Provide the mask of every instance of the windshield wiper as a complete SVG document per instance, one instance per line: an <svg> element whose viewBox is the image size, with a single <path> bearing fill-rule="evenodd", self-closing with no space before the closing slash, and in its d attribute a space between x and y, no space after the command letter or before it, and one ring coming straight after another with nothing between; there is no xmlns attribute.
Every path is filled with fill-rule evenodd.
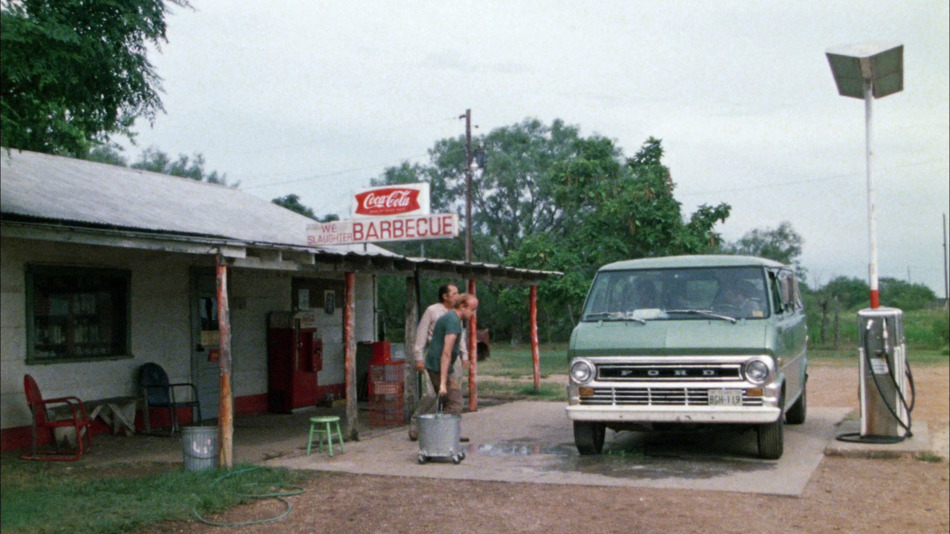
<svg viewBox="0 0 950 534"><path fill-rule="evenodd" d="M667 313L679 313L701 315L722 320L728 321L734 324L737 323L737 319L733 317L719 314L707 310L685 309L676 309L672 310L667 310Z"/></svg>
<svg viewBox="0 0 950 534"><path fill-rule="evenodd" d="M598 319L601 320L607 319L612 321L627 320L635 321L641 324L646 324L646 320L634 316L632 312L600 312L598 313L592 313L585 316L586 320Z"/></svg>

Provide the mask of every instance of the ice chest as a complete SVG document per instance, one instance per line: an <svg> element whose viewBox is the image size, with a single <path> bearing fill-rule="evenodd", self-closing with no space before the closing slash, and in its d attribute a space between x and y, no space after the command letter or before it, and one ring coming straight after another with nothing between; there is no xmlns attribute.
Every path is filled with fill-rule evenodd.
<svg viewBox="0 0 950 534"><path fill-rule="evenodd" d="M460 448L460 426L461 416L443 413L436 413L417 416L419 431L418 437L419 445L418 461L422 464L431 459L448 459L458 465L466 455Z"/></svg>

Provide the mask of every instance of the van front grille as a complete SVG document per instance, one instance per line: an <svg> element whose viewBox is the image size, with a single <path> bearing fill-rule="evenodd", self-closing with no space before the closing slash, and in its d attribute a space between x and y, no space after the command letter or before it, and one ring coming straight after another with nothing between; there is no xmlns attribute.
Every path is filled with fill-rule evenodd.
<svg viewBox="0 0 950 534"><path fill-rule="evenodd" d="M580 397L580 404L590 406L709 406L709 388L626 388L598 387L593 389L593 395ZM742 406L763 406L763 400L761 396L749 396L743 390L742 401Z"/></svg>

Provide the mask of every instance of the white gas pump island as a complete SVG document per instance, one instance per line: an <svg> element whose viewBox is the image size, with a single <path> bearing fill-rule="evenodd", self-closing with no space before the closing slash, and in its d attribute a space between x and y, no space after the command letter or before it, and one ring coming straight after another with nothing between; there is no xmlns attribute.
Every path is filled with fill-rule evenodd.
<svg viewBox="0 0 950 534"><path fill-rule="evenodd" d="M839 440L874 443L895 443L911 436L910 432L914 393L912 374L907 363L902 310L880 306L878 280L875 197L872 178L873 154L871 111L873 99L899 92L903 90L903 44L868 43L833 47L825 51L840 95L864 99L865 105L867 192L870 308L858 311L860 383L859 387L861 423L860 435L846 434L838 436Z"/></svg>

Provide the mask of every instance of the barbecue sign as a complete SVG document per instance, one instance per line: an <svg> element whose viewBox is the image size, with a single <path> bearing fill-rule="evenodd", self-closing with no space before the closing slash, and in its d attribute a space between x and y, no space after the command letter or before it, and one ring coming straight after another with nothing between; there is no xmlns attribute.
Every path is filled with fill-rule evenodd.
<svg viewBox="0 0 950 534"><path fill-rule="evenodd" d="M307 229L308 245L314 246L351 244L392 241L453 238L459 236L458 214L430 214L429 183L391 185L359 190L353 193L352 219L309 225Z"/></svg>

